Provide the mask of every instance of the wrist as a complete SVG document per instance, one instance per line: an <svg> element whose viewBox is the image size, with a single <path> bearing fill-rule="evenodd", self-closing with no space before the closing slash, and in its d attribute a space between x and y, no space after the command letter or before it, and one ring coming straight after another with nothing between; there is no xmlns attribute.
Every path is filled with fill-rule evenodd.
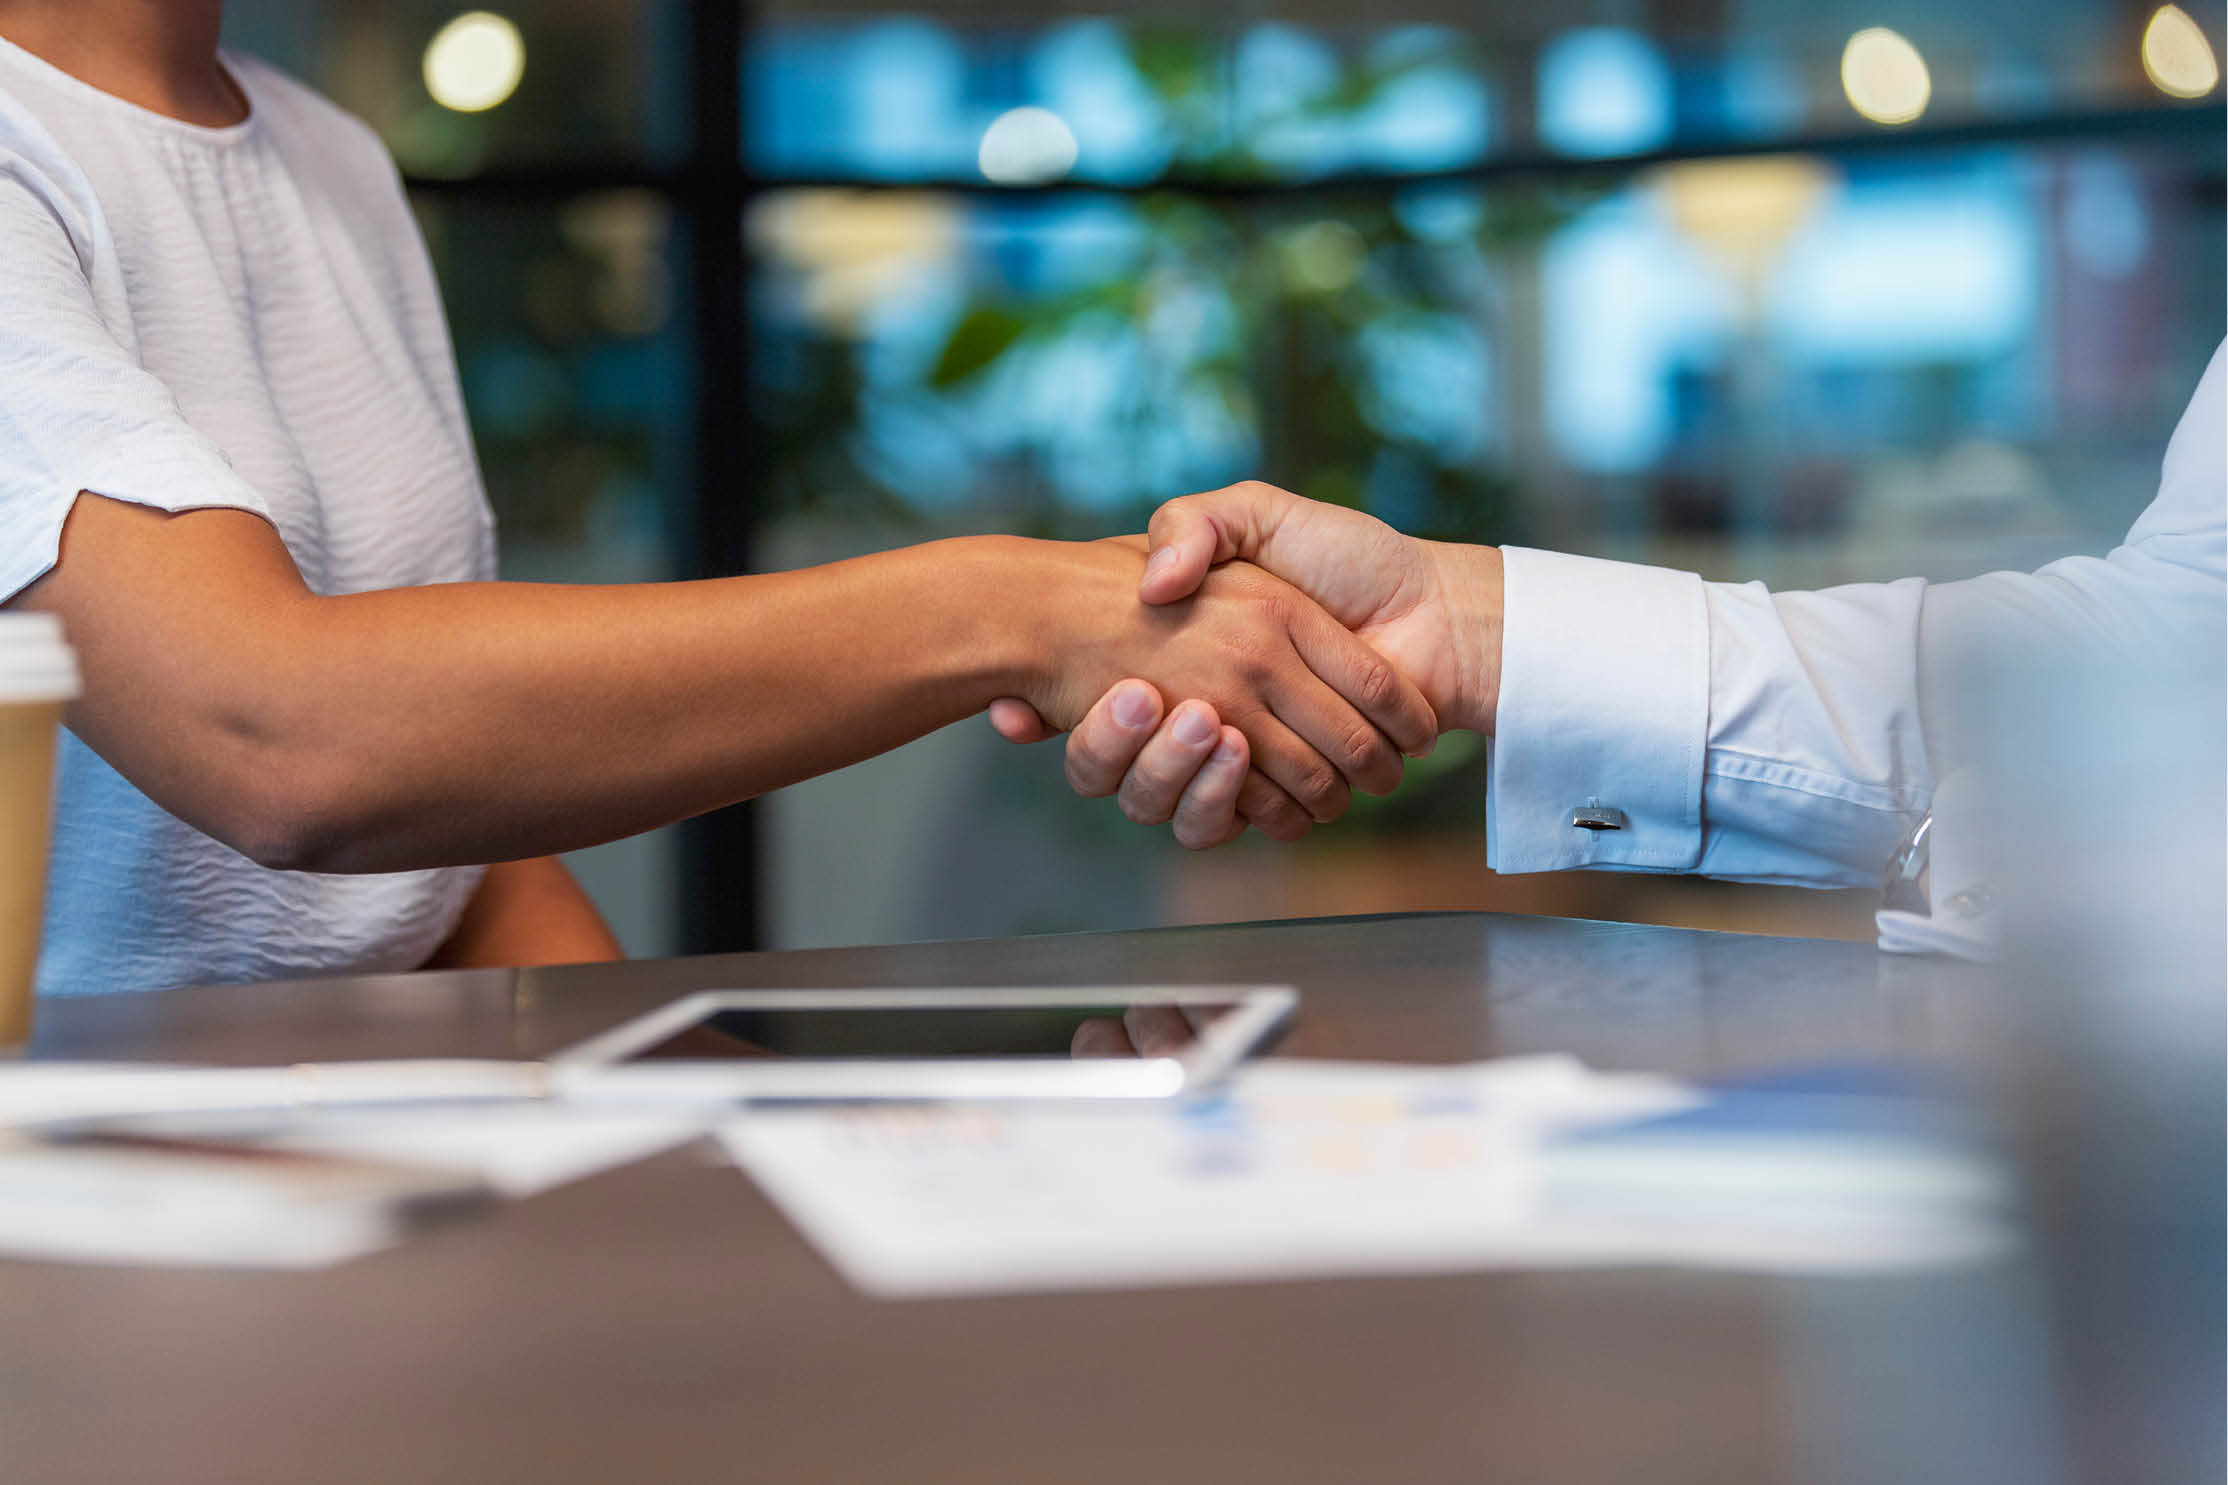
<svg viewBox="0 0 2228 1485"><path fill-rule="evenodd" d="M1490 737L1494 732L1500 676L1504 610L1503 560L1499 547L1483 545L1419 542L1433 570L1434 599L1445 618L1445 639L1449 662L1444 696L1432 697L1443 730L1470 730Z"/></svg>
<svg viewBox="0 0 2228 1485"><path fill-rule="evenodd" d="M1061 678L1079 648L1098 638L1076 619L1090 596L1100 596L1102 616L1107 602L1135 601L1134 590L1141 553L1124 562L1105 543L1056 541L995 535L955 539L960 559L951 566L951 581L970 607L975 634L969 680L984 692L983 704L1003 696L1020 697L1046 715L1057 702Z"/></svg>
<svg viewBox="0 0 2228 1485"><path fill-rule="evenodd" d="M963 638L957 645L962 680L972 701L979 693L983 705L1000 696L1031 697L1033 684L1042 670L1044 645L1030 614L1044 578L1038 570L1039 554L1033 549L1050 544L1001 535L956 537L933 544L932 567L938 585L960 615Z"/></svg>

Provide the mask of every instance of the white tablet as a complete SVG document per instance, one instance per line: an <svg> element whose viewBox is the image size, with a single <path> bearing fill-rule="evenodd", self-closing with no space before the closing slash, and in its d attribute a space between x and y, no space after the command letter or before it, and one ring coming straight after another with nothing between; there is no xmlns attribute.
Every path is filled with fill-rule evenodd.
<svg viewBox="0 0 2228 1485"><path fill-rule="evenodd" d="M1298 999L1290 987L1217 986L1148 987L706 991L693 994L555 1055L549 1062L559 1096L581 1098L708 1100L1152 1099L1209 1088L1281 1030ZM1132 1014L1189 1029L1189 1039L1161 1056L1076 1056L1075 1037L1084 1024Z"/></svg>

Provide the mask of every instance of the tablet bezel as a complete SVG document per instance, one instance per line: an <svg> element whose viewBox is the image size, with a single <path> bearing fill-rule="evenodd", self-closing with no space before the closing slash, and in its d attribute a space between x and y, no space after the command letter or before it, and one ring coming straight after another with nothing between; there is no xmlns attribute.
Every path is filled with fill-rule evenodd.
<svg viewBox="0 0 2228 1485"><path fill-rule="evenodd" d="M713 990L695 992L557 1053L548 1062L557 1096L586 1099L705 1101L1049 1099L1158 1099L1209 1089L1284 1026L1299 998L1292 987L1255 985ZM1009 1057L758 1059L629 1062L625 1059L727 1009L840 1010L964 1008L1060 1008L1225 1003L1233 1006L1179 1054L1145 1058Z"/></svg>

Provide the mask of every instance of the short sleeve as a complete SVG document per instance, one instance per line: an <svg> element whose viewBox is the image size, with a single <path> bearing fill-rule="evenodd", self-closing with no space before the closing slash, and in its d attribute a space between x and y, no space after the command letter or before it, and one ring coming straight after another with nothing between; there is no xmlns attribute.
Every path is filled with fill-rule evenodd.
<svg viewBox="0 0 2228 1485"><path fill-rule="evenodd" d="M81 490L171 511L228 506L269 518L267 504L232 468L220 449L186 422L170 389L143 367L133 350L120 272L103 257L108 242L89 189L68 189L66 163L53 170L0 142L0 602L13 597L55 565L64 522ZM114 281L105 295L96 284L105 271Z"/></svg>

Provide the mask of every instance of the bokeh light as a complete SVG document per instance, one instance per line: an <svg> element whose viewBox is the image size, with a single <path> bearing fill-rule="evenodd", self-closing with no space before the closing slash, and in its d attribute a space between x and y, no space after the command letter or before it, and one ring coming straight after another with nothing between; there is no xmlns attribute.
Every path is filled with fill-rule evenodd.
<svg viewBox="0 0 2228 1485"><path fill-rule="evenodd" d="M1011 109L995 119L983 135L977 160L982 174L993 183L1012 185L1039 184L1064 178L1074 167L1079 150L1074 133L1060 116L1043 107L1028 106Z"/></svg>
<svg viewBox="0 0 2228 1485"><path fill-rule="evenodd" d="M441 106L463 113L483 112L499 105L511 96L523 78L525 50L518 28L508 19L492 12L472 11L455 17L437 32L424 53L423 76L428 92Z"/></svg>
<svg viewBox="0 0 2228 1485"><path fill-rule="evenodd" d="M2220 71L2211 46L2196 22L2176 4L2162 5L2149 22L2142 41L2141 62L2148 77L2160 91L2177 98L2199 98L2211 93L2220 80Z"/></svg>
<svg viewBox="0 0 2228 1485"><path fill-rule="evenodd" d="M846 335L856 333L869 315L892 295L910 289L918 302L920 275L953 252L960 214L949 200L925 193L833 190L792 190L772 194L760 202L751 216L751 233L758 245L797 277L796 306L814 323Z"/></svg>
<svg viewBox="0 0 2228 1485"><path fill-rule="evenodd" d="M1817 159L1793 154L1683 163L1662 169L1653 179L1671 221L1683 234L1712 251L1746 283L1758 284L1788 241L1831 194L1837 181L1832 171Z"/></svg>
<svg viewBox="0 0 2228 1485"><path fill-rule="evenodd" d="M1341 220L1323 219L1288 232L1279 244L1284 275L1289 285L1301 293L1330 294L1347 288L1358 278L1367 261L1368 243L1356 229Z"/></svg>
<svg viewBox="0 0 2228 1485"><path fill-rule="evenodd" d="M1842 55L1841 76L1844 90L1853 108L1866 119L1884 125L1902 125L1917 120L1924 112L1931 96L1931 80L1924 60L1914 45L1897 32L1880 26L1858 31L1848 42Z"/></svg>
<svg viewBox="0 0 2228 1485"><path fill-rule="evenodd" d="M1673 83L1669 67L1653 40L1623 28L1592 27L1568 32L1556 38L1543 52L1539 80L1539 131L1543 142L1566 154L1594 157L1631 153L1658 147L1668 139L1673 127Z"/></svg>

